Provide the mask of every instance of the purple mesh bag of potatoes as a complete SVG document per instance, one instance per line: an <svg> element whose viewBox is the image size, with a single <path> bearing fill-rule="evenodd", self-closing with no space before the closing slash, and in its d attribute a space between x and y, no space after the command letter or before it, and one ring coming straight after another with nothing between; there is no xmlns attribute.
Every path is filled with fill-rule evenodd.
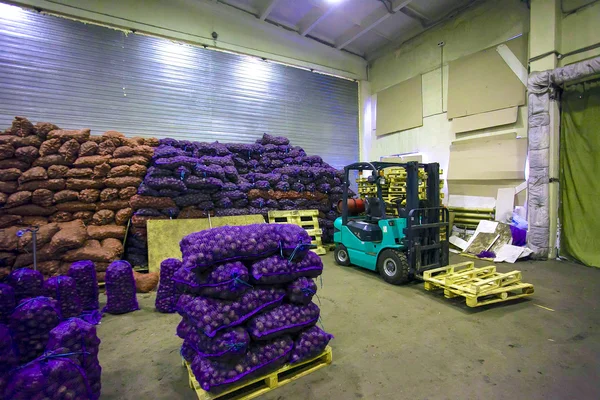
<svg viewBox="0 0 600 400"><path fill-rule="evenodd" d="M15 292L12 286L5 284L0 283L0 323L7 323L8 319L14 310L16 305L16 301Z"/></svg>
<svg viewBox="0 0 600 400"><path fill-rule="evenodd" d="M99 310L99 295L97 277L94 262L87 260L72 263L67 274L75 280L77 292L81 301L83 311Z"/></svg>
<svg viewBox="0 0 600 400"><path fill-rule="evenodd" d="M77 291L76 282L74 279L68 276L56 276L50 278L44 282L43 289L43 293L46 297L53 298L57 303L62 318L65 319L80 315L82 311L82 307L81 300Z"/></svg>
<svg viewBox="0 0 600 400"><path fill-rule="evenodd" d="M307 305L283 304L267 312L262 313L252 318L248 323L248 330L253 340L269 340L275 337L285 334L292 334L315 324L318 320L320 313L319 307L312 302Z"/></svg>
<svg viewBox="0 0 600 400"><path fill-rule="evenodd" d="M174 313L176 310L176 306L178 298L179 297L173 279L174 274L181 266L181 261L177 259L172 258L161 261L159 283L155 303L156 310L163 313Z"/></svg>
<svg viewBox="0 0 600 400"><path fill-rule="evenodd" d="M85 372L92 394L91 399L95 400L99 398L101 390L101 367L98 358L100 339L98 338L95 326L79 318L71 318L62 322L50 331L48 343L45 350L61 354L69 353L74 355Z"/></svg>
<svg viewBox="0 0 600 400"><path fill-rule="evenodd" d="M285 296L285 290L277 288L260 288L248 290L240 299L234 301L220 300L202 297L197 297L188 302L183 306L178 308L178 312L183 316L188 318L189 323L196 327L210 337L214 337L218 331L233 327L241 324L256 314L263 312L280 304Z"/></svg>
<svg viewBox="0 0 600 400"><path fill-rule="evenodd" d="M111 263L107 268L105 277L106 287L107 304L102 311L111 314L122 314L134 311L140 309L136 297L136 286L132 267L127 261L119 260Z"/></svg>
<svg viewBox="0 0 600 400"><path fill-rule="evenodd" d="M42 295L43 276L40 272L27 268L21 268L11 272L6 282L13 287L17 303L26 298L33 298Z"/></svg>
<svg viewBox="0 0 600 400"><path fill-rule="evenodd" d="M9 326L12 333L14 343L21 364L31 361L43 353L47 344L50 331L60 323L60 313L55 301L46 297L36 297L24 300L16 307L9 320Z"/></svg>
<svg viewBox="0 0 600 400"><path fill-rule="evenodd" d="M332 335L322 330L322 329L315 325L299 333L295 341L293 350L291 354L290 363L296 363L311 359L312 358L317 356L323 352L327 346L330 340L334 338Z"/></svg>
<svg viewBox="0 0 600 400"><path fill-rule="evenodd" d="M88 400L94 398L84 370L71 355L47 354L20 368L13 373L5 391L5 398L13 400L56 399Z"/></svg>
<svg viewBox="0 0 600 400"><path fill-rule="evenodd" d="M211 360L198 355L194 358L191 367L193 373L202 388L207 391L214 392L218 392L226 389L229 385L267 373L277 369L284 365L289 359L293 346L293 341L290 336L286 335L273 340L259 343L253 343L244 357L240 360L236 362L228 362Z"/></svg>
<svg viewBox="0 0 600 400"><path fill-rule="evenodd" d="M305 277L301 277L288 284L287 289L287 294L288 300L292 303L305 305L310 303L313 297L317 291L317 286L313 280L313 279Z"/></svg>
<svg viewBox="0 0 600 400"><path fill-rule="evenodd" d="M322 274L323 268L323 264L321 258L315 253L309 251L303 259L297 262L290 261L289 258L285 258L278 255L269 257L254 263L251 267L251 276L253 282L263 284L277 284L290 282L300 277L307 277L314 278Z"/></svg>

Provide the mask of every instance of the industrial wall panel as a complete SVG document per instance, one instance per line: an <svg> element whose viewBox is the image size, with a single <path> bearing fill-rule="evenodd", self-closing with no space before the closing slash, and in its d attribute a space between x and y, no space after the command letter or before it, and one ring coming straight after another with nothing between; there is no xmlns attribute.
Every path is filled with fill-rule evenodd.
<svg viewBox="0 0 600 400"><path fill-rule="evenodd" d="M309 154L317 154L337 168L358 160L358 84L354 82L245 56L176 43L163 39L134 34L23 10L0 3L0 126L7 127L15 115L24 116L35 122L44 121L52 122L64 128L91 128L94 135L109 130L118 130L129 136L151 136L200 141L253 142L264 133L286 136L296 145L302 146Z"/></svg>

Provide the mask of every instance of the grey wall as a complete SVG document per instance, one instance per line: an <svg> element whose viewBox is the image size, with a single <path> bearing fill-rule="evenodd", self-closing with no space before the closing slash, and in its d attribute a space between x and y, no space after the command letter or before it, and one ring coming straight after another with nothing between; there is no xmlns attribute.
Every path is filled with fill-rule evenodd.
<svg viewBox="0 0 600 400"><path fill-rule="evenodd" d="M128 135L166 137L199 141L252 142L265 132L289 137L293 144L301 146L310 154L319 154L336 168L358 160L358 87L357 83L253 58L174 43L168 40L132 34L10 7L10 12L0 12L0 127L8 127L14 115L25 116L34 122L43 121L52 122L64 128L91 128L94 135L109 130L118 130Z"/></svg>

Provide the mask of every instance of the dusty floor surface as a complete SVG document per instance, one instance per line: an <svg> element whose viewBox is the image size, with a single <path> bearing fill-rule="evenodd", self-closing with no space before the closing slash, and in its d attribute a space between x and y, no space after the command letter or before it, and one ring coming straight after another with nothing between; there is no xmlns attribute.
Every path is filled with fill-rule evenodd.
<svg viewBox="0 0 600 400"><path fill-rule="evenodd" d="M335 399L600 399L600 312L600 271L565 262L522 262L515 265L499 264L499 271L523 270L524 281L535 284L536 294L529 299L471 310L459 299L446 300L441 294L424 291L422 283L399 287L386 284L375 274L352 267L346 268L335 265L330 252L324 259L323 288L319 290L324 327L336 337L331 343L334 353L333 364L295 382L280 388L263 397L270 400ZM153 295L139 295L141 310L122 316L106 315L98 329L102 341L100 359L103 368L102 399L196 399L195 394L188 387L186 370L182 368L179 353L180 339L175 336L175 329L180 318L177 314L166 315L155 312ZM452 262L465 261L461 257L453 256Z"/></svg>

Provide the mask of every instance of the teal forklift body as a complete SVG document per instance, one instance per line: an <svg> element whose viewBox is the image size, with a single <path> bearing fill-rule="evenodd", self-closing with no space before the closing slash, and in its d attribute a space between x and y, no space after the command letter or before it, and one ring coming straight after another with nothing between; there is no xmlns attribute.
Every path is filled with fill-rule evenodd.
<svg viewBox="0 0 600 400"><path fill-rule="evenodd" d="M382 231L383 239L381 242L369 242L361 241L348 227L342 225L342 218L340 217L335 220L334 225L335 229L334 238L335 243L343 244L347 249L351 264L374 271L377 269L377 261L379 253L383 250L389 248L403 250L404 246L399 243L404 237L404 229L406 226L406 218L399 218L383 220L379 220L378 224Z"/></svg>

